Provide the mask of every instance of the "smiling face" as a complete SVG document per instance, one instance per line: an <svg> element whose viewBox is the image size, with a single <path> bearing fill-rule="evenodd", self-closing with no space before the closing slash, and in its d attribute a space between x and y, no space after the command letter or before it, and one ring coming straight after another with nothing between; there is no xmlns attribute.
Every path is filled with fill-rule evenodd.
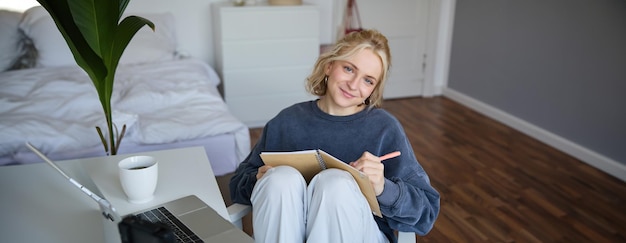
<svg viewBox="0 0 626 243"><path fill-rule="evenodd" d="M378 55L370 49L363 49L354 55L346 60L337 60L332 62L326 66L325 73L328 77L327 90L326 95L320 98L319 106L324 111L332 115L342 116L354 114L365 108L364 101L370 96L377 86L382 73L382 62Z"/></svg>

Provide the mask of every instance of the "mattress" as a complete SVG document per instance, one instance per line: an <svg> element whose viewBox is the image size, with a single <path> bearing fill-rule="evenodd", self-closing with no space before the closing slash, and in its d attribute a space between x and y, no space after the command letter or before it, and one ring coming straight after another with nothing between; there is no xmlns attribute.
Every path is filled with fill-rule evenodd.
<svg viewBox="0 0 626 243"><path fill-rule="evenodd" d="M126 123L127 131L119 148L119 153L128 153L185 146L204 146L211 161L216 175L234 171L235 165L246 157L250 150L249 129L231 114L218 91L219 78L213 69L204 62L193 59L183 59L146 64L119 66L112 99L113 121L119 126ZM84 72L77 67L39 68L0 73L0 165L30 163L38 161L23 144L28 141L55 160L106 155L94 126L106 127L101 107L92 84Z"/></svg>

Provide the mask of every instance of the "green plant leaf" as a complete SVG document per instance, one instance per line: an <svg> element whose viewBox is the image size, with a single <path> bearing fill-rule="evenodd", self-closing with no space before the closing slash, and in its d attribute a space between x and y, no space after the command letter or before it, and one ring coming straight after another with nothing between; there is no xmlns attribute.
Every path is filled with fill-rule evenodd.
<svg viewBox="0 0 626 243"><path fill-rule="evenodd" d="M130 1L131 0L119 0L119 11L118 20L122 18L123 13L124 13L127 6Z"/></svg>
<svg viewBox="0 0 626 243"><path fill-rule="evenodd" d="M148 25L153 31L155 28L154 24L150 21L144 18L137 16L128 16L121 21L116 31L112 49L111 50L111 62L106 66L112 67L116 67L125 49L135 34L140 29L145 25Z"/></svg>
<svg viewBox="0 0 626 243"><path fill-rule="evenodd" d="M49 12L55 23L69 47L77 63L82 69L86 71L96 86L98 86L97 81L102 80L107 76L107 69L102 58L91 48L87 41L83 36L73 18L70 9L68 0L38 0L39 3Z"/></svg>
<svg viewBox="0 0 626 243"><path fill-rule="evenodd" d="M119 17L119 9L117 1L80 0L81 1L73 1L69 6L74 21L85 39L90 46L101 58L106 60L106 57L102 54L110 48L104 45L111 42Z"/></svg>

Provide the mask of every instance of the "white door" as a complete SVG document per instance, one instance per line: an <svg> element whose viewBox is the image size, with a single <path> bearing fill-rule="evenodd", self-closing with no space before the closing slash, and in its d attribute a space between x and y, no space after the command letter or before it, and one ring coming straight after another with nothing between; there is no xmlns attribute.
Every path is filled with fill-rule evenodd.
<svg viewBox="0 0 626 243"><path fill-rule="evenodd" d="M428 17L429 0L393 0L389 1L375 0L356 0L360 15L363 27L376 29L387 36L390 45L392 58L392 64L384 94L384 98L396 98L416 96L421 96L423 91L425 78L424 72L425 70L426 48L428 28Z"/></svg>

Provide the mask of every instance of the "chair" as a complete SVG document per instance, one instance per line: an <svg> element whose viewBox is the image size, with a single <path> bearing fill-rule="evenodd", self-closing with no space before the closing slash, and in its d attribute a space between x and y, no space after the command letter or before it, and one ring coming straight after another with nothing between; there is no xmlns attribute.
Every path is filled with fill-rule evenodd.
<svg viewBox="0 0 626 243"><path fill-rule="evenodd" d="M227 207L231 222L240 229L242 229L242 218L246 215L251 212L252 206L235 203ZM415 234L411 232L398 232L398 243L415 243L416 241Z"/></svg>

